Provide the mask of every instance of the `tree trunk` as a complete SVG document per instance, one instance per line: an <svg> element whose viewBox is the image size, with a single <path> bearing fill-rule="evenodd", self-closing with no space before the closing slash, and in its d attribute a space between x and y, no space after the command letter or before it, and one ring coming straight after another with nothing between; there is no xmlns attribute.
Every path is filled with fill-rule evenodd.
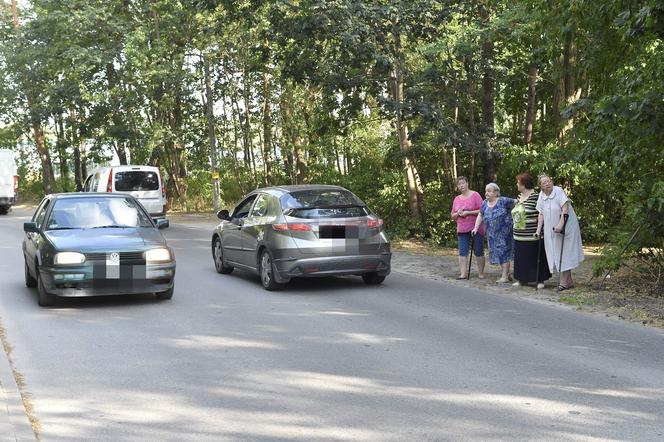
<svg viewBox="0 0 664 442"><path fill-rule="evenodd" d="M494 49L494 43L486 28L489 23L489 13L485 6L481 4L479 6L479 14L482 24L485 28L482 38L482 47L481 51L483 76L482 81L482 131L484 146L484 178L485 182L495 182L497 178L497 170L495 144L494 107L495 74L493 69Z"/></svg>
<svg viewBox="0 0 664 442"><path fill-rule="evenodd" d="M214 99L211 86L210 77L210 71L208 62L203 55L202 57L204 73L205 89L206 113L209 139L211 166L211 173L213 188L213 201L215 213L220 210L219 170L217 164L216 137L214 119L214 112L213 108L214 104Z"/></svg>
<svg viewBox="0 0 664 442"><path fill-rule="evenodd" d="M82 190L83 180L88 177L84 176L82 178L81 167L81 156L79 142L79 137L77 131L77 114L75 108L72 106L69 113L70 119L71 139L71 143L73 147L74 153L74 171L75 185L76 191Z"/></svg>
<svg viewBox="0 0 664 442"><path fill-rule="evenodd" d="M396 57L394 68L388 81L392 97L396 107L395 118L395 126L399 142L401 155L402 155L403 171L407 186L408 202L410 213L412 218L424 222L423 191L419 175L415 164L412 158L412 143L409 138L408 126L403 117L402 110L404 98L404 82L402 73L403 65L400 57L402 57L401 36L397 21L393 21L393 41Z"/></svg>
<svg viewBox="0 0 664 442"><path fill-rule="evenodd" d="M467 78L465 82L467 99L470 103L468 107L468 131L474 140L478 139L476 108L472 103L474 101L476 78L475 70L472 56L468 55L464 57L464 70L465 68ZM469 188L474 188L475 172L475 165L476 147L474 142L470 150L471 159L470 164L470 170L467 176Z"/></svg>
<svg viewBox="0 0 664 442"><path fill-rule="evenodd" d="M237 145L237 132L235 123L233 117L231 123L233 124L234 132L233 143L233 147L229 147L230 153L232 160L233 166L233 170L235 177L237 183L240 190L243 195L246 194L244 184L242 180L238 164L237 155L238 146ZM222 108L222 121L226 122L228 119L226 108L226 97L223 93L221 98Z"/></svg>
<svg viewBox="0 0 664 442"><path fill-rule="evenodd" d="M43 184L43 189L46 195L53 192L54 176L50 154L46 145L41 119L39 116L39 112L36 108L38 100L33 97L32 93L25 83L22 85L26 96L28 111L36 147L39 155L42 168ZM16 0L11 0L11 8L15 33L17 50L20 50L22 46L21 37L19 15ZM25 78L28 76L21 76Z"/></svg>
<svg viewBox="0 0 664 442"><path fill-rule="evenodd" d="M45 143L45 139L42 124L33 117L32 125L34 137L42 166L43 188L46 195L54 192L54 176L50 154Z"/></svg>
<svg viewBox="0 0 664 442"><path fill-rule="evenodd" d="M575 35L575 31L565 31L562 54L558 59L558 71L559 79L557 87L554 89L553 106L553 120L555 121L556 135L557 139L562 139L568 131L572 128L574 123L572 118L568 119L563 125L561 122L563 108L571 104L581 96L581 89L576 89L576 57L577 49L574 41Z"/></svg>
<svg viewBox="0 0 664 442"><path fill-rule="evenodd" d="M270 84L271 76L269 70L268 62L265 61L263 69L263 125L263 160L264 184L268 185L272 183L271 168L271 157L272 131L271 96ZM270 49L269 44L266 38L264 42L264 47L268 53Z"/></svg>
<svg viewBox="0 0 664 442"><path fill-rule="evenodd" d="M531 143L532 139L534 123L536 115L536 85L538 70L536 63L531 63L529 67L528 78L528 92L527 106L525 122L524 144L527 145Z"/></svg>
<svg viewBox="0 0 664 442"><path fill-rule="evenodd" d="M576 87L576 63L577 49L573 33L569 32L566 36L563 58L564 76L564 90L565 106L569 106L581 97L582 89ZM561 128L559 134L559 139L564 138L567 132L568 132L574 127L574 118L570 117L565 122Z"/></svg>
<svg viewBox="0 0 664 442"><path fill-rule="evenodd" d="M63 192L69 192L69 174L67 162L66 147L67 146L66 135L64 127L64 118L61 112L55 116L56 124L56 133L57 139L56 146L56 150L58 154L60 174Z"/></svg>
<svg viewBox="0 0 664 442"><path fill-rule="evenodd" d="M251 138L250 104L251 100L249 81L249 73L247 64L245 62L242 80L243 84L242 95L244 107L243 139L246 153L249 157L249 163L248 163L251 173L252 179L254 184L254 188L258 188L258 182L256 170L256 164L255 155Z"/></svg>
<svg viewBox="0 0 664 442"><path fill-rule="evenodd" d="M302 137L299 136L296 131L292 131L292 141L294 149L295 164L296 174L296 184L303 184L307 182L308 167L305 150L304 145L303 147Z"/></svg>

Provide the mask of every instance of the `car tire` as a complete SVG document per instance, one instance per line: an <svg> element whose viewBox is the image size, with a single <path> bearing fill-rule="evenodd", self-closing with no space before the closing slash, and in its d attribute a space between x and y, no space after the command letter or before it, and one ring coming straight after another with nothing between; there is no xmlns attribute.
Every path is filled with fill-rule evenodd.
<svg viewBox="0 0 664 442"><path fill-rule="evenodd" d="M216 271L221 274L229 274L233 272L234 268L233 266L229 266L224 263L223 250L221 243L220 237L215 237L212 249L215 267Z"/></svg>
<svg viewBox="0 0 664 442"><path fill-rule="evenodd" d="M9 211L9 207L7 206L0 206L0 215L4 215L8 214Z"/></svg>
<svg viewBox="0 0 664 442"><path fill-rule="evenodd" d="M261 283L266 290L272 291L279 290L283 288L285 284L276 282L274 277L275 271L271 256L267 249L264 249L260 255L259 264L259 274Z"/></svg>
<svg viewBox="0 0 664 442"><path fill-rule="evenodd" d="M371 273L366 273L362 275L362 278L367 285L379 285L385 280L386 276L383 276L379 275L375 272L369 272Z"/></svg>
<svg viewBox="0 0 664 442"><path fill-rule="evenodd" d="M171 287L171 288L165 291L161 292L157 292L156 295L157 299L162 300L168 300L172 299L174 292L174 286Z"/></svg>
<svg viewBox="0 0 664 442"><path fill-rule="evenodd" d="M52 306L55 302L55 296L47 291L46 290L43 283L39 270L37 268L37 278L38 298L38 302L39 306L44 307Z"/></svg>
<svg viewBox="0 0 664 442"><path fill-rule="evenodd" d="M29 267L26 261L24 260L25 283L28 288L33 288L37 287L37 280L30 274Z"/></svg>

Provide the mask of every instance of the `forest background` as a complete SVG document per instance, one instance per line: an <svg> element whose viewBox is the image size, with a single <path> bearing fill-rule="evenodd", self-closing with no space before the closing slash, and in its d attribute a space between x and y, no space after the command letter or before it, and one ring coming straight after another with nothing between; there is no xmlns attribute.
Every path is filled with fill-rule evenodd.
<svg viewBox="0 0 664 442"><path fill-rule="evenodd" d="M166 178L171 207L201 212L231 205L245 193L259 186L296 183L340 184L352 190L385 220L385 227L393 238L418 237L439 245L454 245L455 229L449 215L457 175L467 176L472 188L482 193L485 183L496 181L507 196L516 196L515 177L520 172L547 173L569 194L580 219L585 242L606 244L596 269L599 273L629 264L661 295L664 277L664 6L659 0L372 0L189 0L0 0L0 146L19 153L21 197L37 199L46 193L75 190L94 165L107 164L113 156L122 164L158 164Z"/></svg>

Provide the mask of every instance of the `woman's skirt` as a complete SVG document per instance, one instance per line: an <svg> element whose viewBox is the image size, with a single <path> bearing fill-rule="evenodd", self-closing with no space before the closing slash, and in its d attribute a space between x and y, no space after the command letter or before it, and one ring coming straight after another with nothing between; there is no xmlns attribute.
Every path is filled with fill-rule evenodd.
<svg viewBox="0 0 664 442"><path fill-rule="evenodd" d="M538 241L514 241L514 278L522 283L537 282L542 282L552 277L548 264L544 245L541 239ZM538 252L538 242L540 243L539 248L539 274L537 274Z"/></svg>

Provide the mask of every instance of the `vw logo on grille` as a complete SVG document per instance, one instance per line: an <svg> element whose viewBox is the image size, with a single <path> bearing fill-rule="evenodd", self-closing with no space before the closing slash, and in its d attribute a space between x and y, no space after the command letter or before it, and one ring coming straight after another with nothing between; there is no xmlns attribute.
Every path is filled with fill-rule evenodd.
<svg viewBox="0 0 664 442"><path fill-rule="evenodd" d="M120 257L119 253L115 252L114 252L109 255L109 260L114 263L119 263L120 259Z"/></svg>

